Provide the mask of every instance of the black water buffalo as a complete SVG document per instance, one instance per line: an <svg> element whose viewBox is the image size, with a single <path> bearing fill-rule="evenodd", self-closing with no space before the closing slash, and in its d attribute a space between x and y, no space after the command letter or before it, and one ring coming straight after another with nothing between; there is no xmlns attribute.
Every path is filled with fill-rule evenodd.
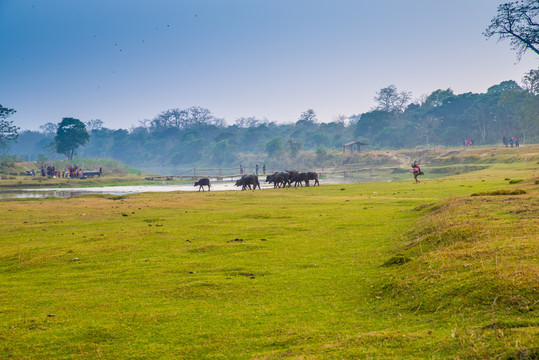
<svg viewBox="0 0 539 360"><path fill-rule="evenodd" d="M287 172L275 172L275 173L271 175L267 175L266 182L274 184L274 188L278 188L283 187L288 183L289 175Z"/></svg>
<svg viewBox="0 0 539 360"><path fill-rule="evenodd" d="M267 182L272 183L274 178L278 173L279 172L275 172L275 173L268 175L267 174L266 181Z"/></svg>
<svg viewBox="0 0 539 360"><path fill-rule="evenodd" d="M299 183L300 186L303 186L302 182L305 182L305 186L309 186L309 178L307 173L297 173L290 177L290 185L293 181L294 183L294 187L297 187L298 183Z"/></svg>
<svg viewBox="0 0 539 360"><path fill-rule="evenodd" d="M258 178L258 176L254 175L243 175L240 179L236 181L235 186L242 186L242 190L244 190L249 187L249 190L255 190L258 185L259 190L260 188L260 184Z"/></svg>
<svg viewBox="0 0 539 360"><path fill-rule="evenodd" d="M235 186L244 186L245 180L245 178L249 175L242 175L242 177L236 181Z"/></svg>
<svg viewBox="0 0 539 360"><path fill-rule="evenodd" d="M203 192L204 190L203 186L208 186L208 191L210 191L210 180L207 178L200 178L196 183L195 181L194 186L199 186L199 192L201 188Z"/></svg>
<svg viewBox="0 0 539 360"><path fill-rule="evenodd" d="M318 183L318 186L320 186L318 178L318 174L315 172L307 172L308 178L308 180L314 180L314 185L312 186L316 186Z"/></svg>
<svg viewBox="0 0 539 360"><path fill-rule="evenodd" d="M287 185L285 184L289 184L290 178L290 173L286 171L278 173L282 176L283 180L282 185L282 187L284 187Z"/></svg>
<svg viewBox="0 0 539 360"><path fill-rule="evenodd" d="M287 181L289 188L292 184L292 178L298 175L299 173L298 171L294 170L291 171L289 170L284 171L288 174L288 178Z"/></svg>

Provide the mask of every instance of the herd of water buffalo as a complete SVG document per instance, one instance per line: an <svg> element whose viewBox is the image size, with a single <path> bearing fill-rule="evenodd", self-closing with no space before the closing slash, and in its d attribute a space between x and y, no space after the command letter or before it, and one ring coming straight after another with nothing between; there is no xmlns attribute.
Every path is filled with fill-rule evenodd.
<svg viewBox="0 0 539 360"><path fill-rule="evenodd" d="M290 171L286 170L288 171L278 172L267 176L266 182L274 184L274 188L285 187L287 184L290 188L294 182L294 187L297 187L298 183L301 187L305 182L305 186L309 186L309 181L314 181L314 186L319 185L318 174L315 172L306 172Z"/></svg>
<svg viewBox="0 0 539 360"><path fill-rule="evenodd" d="M314 186L319 185L318 174L315 172L308 172L288 171L276 172L266 177L266 182L274 184L274 188L291 187L294 183L294 187L303 186L303 182L308 187L310 181L314 181ZM260 184L257 175L243 175L240 179L236 181L235 186L241 186L243 190L249 189L250 190L254 190L258 187L260 190ZM207 178L202 178L193 184L195 186L199 186L199 192L202 188L204 192L204 186L208 186L208 191L210 191L210 180Z"/></svg>

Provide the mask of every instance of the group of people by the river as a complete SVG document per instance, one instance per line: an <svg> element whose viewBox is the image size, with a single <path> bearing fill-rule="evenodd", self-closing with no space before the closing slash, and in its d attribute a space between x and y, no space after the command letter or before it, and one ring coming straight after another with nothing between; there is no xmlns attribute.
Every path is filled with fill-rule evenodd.
<svg viewBox="0 0 539 360"><path fill-rule="evenodd" d="M64 170L60 170L53 165L48 166L41 166L41 177L64 178L79 178L83 176L83 171L79 167L75 165L71 166L66 166Z"/></svg>
<svg viewBox="0 0 539 360"><path fill-rule="evenodd" d="M242 164L241 163L239 167L240 173L240 175L244 175L245 168L244 168ZM263 163L262 168L262 175L265 175L266 173L266 167L265 163ZM256 164L255 167L255 174L258 175L259 175L259 171L260 169L258 164Z"/></svg>
<svg viewBox="0 0 539 360"><path fill-rule="evenodd" d="M511 148L520 146L520 142L519 138L513 137L514 136L509 137L503 136L502 139L502 141L505 147L509 147L510 146Z"/></svg>
<svg viewBox="0 0 539 360"><path fill-rule="evenodd" d="M60 177L58 176L62 173L53 165L49 165L51 166L41 166L40 171L41 176L44 177Z"/></svg>
<svg viewBox="0 0 539 360"><path fill-rule="evenodd" d="M473 139L469 138L471 139L467 139L463 141L463 145L465 148L470 147L474 146L473 145Z"/></svg>
<svg viewBox="0 0 539 360"><path fill-rule="evenodd" d="M76 165L68 166L65 167L64 170L60 170L53 165L47 166L41 166L40 173L42 177L61 178L68 178L73 179L77 178L84 179L88 174L97 175L101 176L102 172L102 168L99 169L99 172L95 171L89 172L84 171ZM33 169L31 171L27 171L27 175L35 176Z"/></svg>

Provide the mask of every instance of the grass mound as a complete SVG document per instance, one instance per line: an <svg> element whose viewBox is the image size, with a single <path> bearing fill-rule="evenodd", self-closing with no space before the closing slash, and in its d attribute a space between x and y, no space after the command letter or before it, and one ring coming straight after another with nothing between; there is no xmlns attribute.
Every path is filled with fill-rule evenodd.
<svg viewBox="0 0 539 360"><path fill-rule="evenodd" d="M536 256L539 252L539 199L534 196L523 196L524 192L517 192L521 195L510 203L504 198L462 198L447 200L435 205L420 206L414 210L423 212L422 218L404 238L399 253L385 263L394 263L403 258L415 260L406 262L395 272L392 282L380 285L384 292L408 300L403 302L406 308L429 313L444 309L463 312L482 311L487 318L496 319L488 324L504 323L504 316L518 314L526 326L537 327L536 313L539 309L538 284L539 264Z"/></svg>
<svg viewBox="0 0 539 360"><path fill-rule="evenodd" d="M503 196L520 195L528 193L525 190L521 189L510 190L506 189L500 189L502 190L498 190L486 192L472 193L471 196Z"/></svg>
<svg viewBox="0 0 539 360"><path fill-rule="evenodd" d="M490 358L494 352L499 359L536 359L537 349L527 348L512 352L492 343L494 338L502 339L508 336L514 336L519 339L539 339L539 284L537 280L539 272L539 241L539 197L518 192L519 196L509 202L505 197L461 198L446 200L436 204L421 205L412 210L421 213L420 219L412 230L405 234L396 254L391 256L383 265L392 272L387 278L374 286L373 296L393 299L391 307L397 308L400 314L413 314L427 319L439 316L455 319L452 335L477 351L473 358ZM472 317L476 319L475 326L469 327L459 326Z"/></svg>
<svg viewBox="0 0 539 360"><path fill-rule="evenodd" d="M483 170L489 168L489 166L464 165L466 166L454 166L438 167L434 167L431 169L429 169L429 173L440 175L456 175L471 172Z"/></svg>

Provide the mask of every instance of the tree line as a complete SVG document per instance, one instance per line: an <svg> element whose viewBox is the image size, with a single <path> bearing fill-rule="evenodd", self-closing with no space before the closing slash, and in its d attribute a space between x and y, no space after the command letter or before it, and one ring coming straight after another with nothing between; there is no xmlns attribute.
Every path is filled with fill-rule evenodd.
<svg viewBox="0 0 539 360"><path fill-rule="evenodd" d="M393 84L375 93L376 107L367 112L347 117L342 116L329 123L321 123L313 109L304 111L295 123L282 124L252 117L238 119L231 126L213 115L210 110L202 107L192 107L184 109L169 109L129 129L107 129L101 120L90 120L84 123L77 119L65 118L58 124L48 123L41 126L39 131L24 131L18 134L17 143L12 144L14 153L34 161L38 155L54 158L56 153L71 158L75 152L80 157L95 157L116 159L132 166L148 166L158 164L164 167L184 167L194 165L235 166L248 157L263 159L296 159L301 152L312 151L320 155L341 150L344 143L358 140L369 144L371 149L393 149L438 146L458 146L466 139L473 139L475 145L500 144L503 136L516 136L524 143L537 141L539 137L539 101L537 81L538 71L531 71L524 77L524 87L513 81L506 81L489 88L486 93L470 93L456 94L450 89L440 89L412 102L411 93L400 91Z"/></svg>

